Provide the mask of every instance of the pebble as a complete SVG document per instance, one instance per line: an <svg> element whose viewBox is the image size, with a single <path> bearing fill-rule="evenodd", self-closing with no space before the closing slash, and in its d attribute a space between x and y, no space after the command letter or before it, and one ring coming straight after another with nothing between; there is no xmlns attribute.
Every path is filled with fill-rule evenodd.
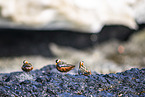
<svg viewBox="0 0 145 97"><path fill-rule="evenodd" d="M34 78L29 80L29 79L22 81L21 78L20 78L23 72L15 72L8 74L0 74L0 96L6 96L11 97L16 96L21 97L19 96L30 97L37 97L46 96L57 97L55 96L64 97L83 97L90 96L88 97L106 96L110 97L115 96L129 96L134 97L145 96L145 69L143 69L133 68L124 72L117 73L103 74L94 73L94 74L87 76L75 74L75 75L59 73L50 70L54 70L55 66L52 65L48 66L50 65L44 67L39 70L34 70L29 74Z"/></svg>

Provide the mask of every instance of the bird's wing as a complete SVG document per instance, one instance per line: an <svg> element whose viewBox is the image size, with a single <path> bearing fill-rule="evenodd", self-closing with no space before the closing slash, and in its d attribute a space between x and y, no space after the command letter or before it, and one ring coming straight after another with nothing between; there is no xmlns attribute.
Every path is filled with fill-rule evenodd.
<svg viewBox="0 0 145 97"><path fill-rule="evenodd" d="M81 66L80 70L81 69L85 71L88 69L84 66Z"/></svg>
<svg viewBox="0 0 145 97"><path fill-rule="evenodd" d="M62 64L67 64L67 62L62 61Z"/></svg>
<svg viewBox="0 0 145 97"><path fill-rule="evenodd" d="M22 66L25 67L31 67L33 65L30 63L26 63Z"/></svg>
<svg viewBox="0 0 145 97"><path fill-rule="evenodd" d="M67 67L74 66L76 65L67 64L58 65L61 67Z"/></svg>

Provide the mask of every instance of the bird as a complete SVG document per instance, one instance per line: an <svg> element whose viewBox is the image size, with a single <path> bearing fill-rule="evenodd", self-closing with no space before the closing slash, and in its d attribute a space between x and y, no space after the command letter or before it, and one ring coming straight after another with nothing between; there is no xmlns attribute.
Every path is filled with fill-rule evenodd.
<svg viewBox="0 0 145 97"><path fill-rule="evenodd" d="M21 69L26 72L30 72L33 68L32 64L31 63L27 63L29 62L25 60L24 59L23 64L21 68Z"/></svg>
<svg viewBox="0 0 145 97"><path fill-rule="evenodd" d="M57 59L56 62L56 69L61 72L69 72L71 70L75 67L75 65L67 64L67 63L62 61L59 59Z"/></svg>
<svg viewBox="0 0 145 97"><path fill-rule="evenodd" d="M91 75L91 71L87 69L84 65L84 61L82 61L79 63L79 67L78 74L81 75L85 75L86 76Z"/></svg>

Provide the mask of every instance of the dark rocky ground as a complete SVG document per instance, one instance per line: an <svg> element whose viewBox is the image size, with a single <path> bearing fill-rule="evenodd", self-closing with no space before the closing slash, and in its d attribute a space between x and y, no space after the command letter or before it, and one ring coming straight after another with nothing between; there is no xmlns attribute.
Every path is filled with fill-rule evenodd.
<svg viewBox="0 0 145 97"><path fill-rule="evenodd" d="M145 68L141 69L135 68L130 69L123 72L119 72L115 74L114 73L104 74L99 74L95 72L91 75L90 76L78 75L76 69L72 70L75 74L68 74L70 73L65 74L55 71L55 65L48 65L40 69L32 71L28 74L24 72L20 72L2 73L0 75L0 97L21 97L19 96L28 97L56 97L54 96L63 97L98 97L102 96L115 97L123 97L144 97L145 95Z"/></svg>

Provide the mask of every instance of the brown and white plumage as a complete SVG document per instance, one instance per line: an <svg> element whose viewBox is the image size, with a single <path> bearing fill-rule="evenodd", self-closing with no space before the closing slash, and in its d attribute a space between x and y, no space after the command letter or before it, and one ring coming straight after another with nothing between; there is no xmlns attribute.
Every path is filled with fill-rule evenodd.
<svg viewBox="0 0 145 97"><path fill-rule="evenodd" d="M56 69L61 72L67 72L71 70L75 67L75 65L67 64L67 63L62 61L59 59L57 59L56 62Z"/></svg>
<svg viewBox="0 0 145 97"><path fill-rule="evenodd" d="M24 59L23 64L21 68L21 69L26 72L30 72L33 68L32 64L31 63L27 63L29 62L25 60Z"/></svg>
<svg viewBox="0 0 145 97"><path fill-rule="evenodd" d="M86 75L91 75L91 71L87 69L84 65L84 62L82 60L79 64L79 67L78 74L88 76Z"/></svg>

